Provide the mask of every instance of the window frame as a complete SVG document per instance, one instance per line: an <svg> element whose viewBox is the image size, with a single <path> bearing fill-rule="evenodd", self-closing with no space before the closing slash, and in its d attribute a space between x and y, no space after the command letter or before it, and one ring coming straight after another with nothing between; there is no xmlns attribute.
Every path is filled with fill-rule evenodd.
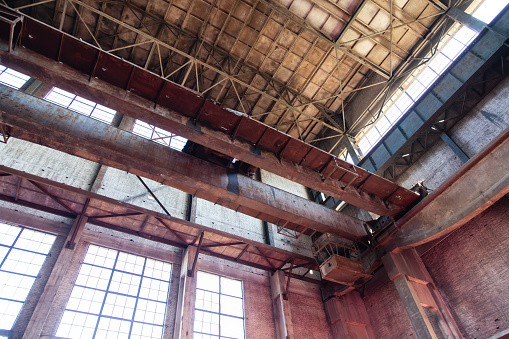
<svg viewBox="0 0 509 339"><path fill-rule="evenodd" d="M222 336L221 333L221 316L232 317L238 319L242 319L243 329L243 339L247 338L246 337L246 322L245 305L244 301L245 297L244 281L243 280L204 270L196 270L196 284L195 293L196 291L193 318L193 335L196 333L201 334L205 336L209 336L213 338L223 339L234 339L234 337ZM219 333L218 335L201 332L197 332L194 326L196 314L196 310L207 313L217 314L219 319ZM196 308L197 292L199 290L217 294L219 302L219 311L217 312L201 309ZM242 317L236 316L229 314L221 312L221 295L222 295L239 299L242 301ZM198 277L199 273L203 273L213 275L219 277L219 292L204 289L198 287ZM242 297L238 297L230 294L221 293L221 278L240 282L241 289L241 293Z"/></svg>

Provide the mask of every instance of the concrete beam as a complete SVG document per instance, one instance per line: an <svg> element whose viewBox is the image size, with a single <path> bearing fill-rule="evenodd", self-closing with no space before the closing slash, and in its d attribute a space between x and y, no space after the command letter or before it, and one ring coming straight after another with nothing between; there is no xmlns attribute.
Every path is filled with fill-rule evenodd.
<svg viewBox="0 0 509 339"><path fill-rule="evenodd" d="M482 151L472 158L451 178L443 185L426 198L398 222L400 230L386 247L392 250L398 250L410 247L414 247L439 238L458 228L485 210L509 192L509 128Z"/></svg>
<svg viewBox="0 0 509 339"><path fill-rule="evenodd" d="M401 212L409 202L402 202L403 206L388 201L384 201L385 193L373 192L367 192L361 188L356 188L352 185L345 187L344 183L331 179L324 180L321 174L309 168L295 164L283 158L279 158L276 154L255 149L250 143L232 139L230 135L196 124L193 119L177 112L154 104L154 102L147 100L100 80L92 78L72 68L24 48L18 48L11 53L7 53L3 49L5 44L0 41L0 64L12 68L41 81L94 101L124 114L172 132L194 142L296 182L379 215L395 215ZM383 179L379 178L360 168L356 168L357 172L370 177L371 181L382 180L384 185L395 185ZM412 193L401 188L399 189L412 198ZM197 97L195 105L200 105L201 98ZM189 98L188 90L182 89Z"/></svg>
<svg viewBox="0 0 509 339"><path fill-rule="evenodd" d="M39 99L0 85L0 121L9 126L11 136L30 141L148 178L240 212L273 223L289 221L288 226L297 225L322 232L329 232L351 239L357 239L365 235L364 223L359 220L241 175L230 173L224 168L142 138Z"/></svg>

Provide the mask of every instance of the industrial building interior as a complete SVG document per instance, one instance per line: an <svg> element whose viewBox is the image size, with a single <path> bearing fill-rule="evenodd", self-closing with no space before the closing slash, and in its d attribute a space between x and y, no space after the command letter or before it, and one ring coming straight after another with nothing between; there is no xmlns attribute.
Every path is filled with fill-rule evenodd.
<svg viewBox="0 0 509 339"><path fill-rule="evenodd" d="M259 338L294 339L351 338L509 338L509 78L509 0L0 0L0 338Z"/></svg>

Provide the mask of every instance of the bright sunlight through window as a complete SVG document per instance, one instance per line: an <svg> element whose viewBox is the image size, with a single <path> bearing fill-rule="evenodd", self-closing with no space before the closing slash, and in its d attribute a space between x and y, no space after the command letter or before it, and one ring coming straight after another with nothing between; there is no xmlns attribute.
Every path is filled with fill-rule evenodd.
<svg viewBox="0 0 509 339"><path fill-rule="evenodd" d="M477 33L463 25L454 35L445 37L446 44L442 48L440 52L436 54L424 70L419 70L412 75L406 82L406 91L397 91L390 100L388 100L383 109L385 113L370 130L366 129L367 133L362 134L358 143L359 151L365 156L372 148L388 131L413 105L434 83L438 78L453 62L473 41L477 37ZM472 16L487 23L491 22L509 2L509 0L485 0L477 9Z"/></svg>
<svg viewBox="0 0 509 339"><path fill-rule="evenodd" d="M52 235L16 226L0 223L0 329L7 330L11 330L48 254L56 237Z"/></svg>
<svg viewBox="0 0 509 339"><path fill-rule="evenodd" d="M122 338L141 339L162 338L169 290L172 265L168 263L93 245L89 245L88 249L56 333L57 337L74 338Z"/></svg>
<svg viewBox="0 0 509 339"><path fill-rule="evenodd" d="M55 87L46 95L45 100L74 111L81 114L103 122L109 124L111 123L116 112L116 111L91 101L75 95Z"/></svg>
<svg viewBox="0 0 509 339"><path fill-rule="evenodd" d="M245 338L244 323L243 292L243 286L241 281L199 271L197 274L197 282L195 312L194 329L194 339L231 338L241 339Z"/></svg>
<svg viewBox="0 0 509 339"><path fill-rule="evenodd" d="M181 152L188 140L170 132L154 126L137 119L132 130L133 133L142 137L172 148Z"/></svg>
<svg viewBox="0 0 509 339"><path fill-rule="evenodd" d="M18 89L22 87L30 77L23 74L12 69L10 69L4 66L0 65L0 83L16 89Z"/></svg>

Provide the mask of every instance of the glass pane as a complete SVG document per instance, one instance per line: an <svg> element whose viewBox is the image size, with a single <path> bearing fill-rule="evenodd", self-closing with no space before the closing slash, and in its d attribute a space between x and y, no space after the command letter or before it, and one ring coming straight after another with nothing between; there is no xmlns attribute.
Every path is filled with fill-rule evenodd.
<svg viewBox="0 0 509 339"><path fill-rule="evenodd" d="M92 289L74 286L67 304L66 309L84 312L88 313L99 314L102 305L105 297L105 292Z"/></svg>
<svg viewBox="0 0 509 339"><path fill-rule="evenodd" d="M238 280L231 279L223 277L222 276L220 281L221 285L221 294L226 294L237 297L242 298L242 282Z"/></svg>
<svg viewBox="0 0 509 339"><path fill-rule="evenodd" d="M0 271L0 298L9 299L24 302L35 280L34 277L23 276L18 274L9 273Z"/></svg>
<svg viewBox="0 0 509 339"><path fill-rule="evenodd" d="M83 263L75 283L77 285L98 289L106 291L112 271L109 269L98 267L92 266Z"/></svg>
<svg viewBox="0 0 509 339"><path fill-rule="evenodd" d="M433 84L438 77L438 73L437 75L432 69L428 68L426 68L417 78L418 81L422 83L422 85L428 88Z"/></svg>
<svg viewBox="0 0 509 339"><path fill-rule="evenodd" d="M156 326L145 324L138 323L134 322L133 325L131 335L131 339L149 339L153 338L156 339L162 338L163 331L163 327L161 326Z"/></svg>
<svg viewBox="0 0 509 339"><path fill-rule="evenodd" d="M2 270L12 272L33 276L37 276L41 267L45 260L46 256L13 248L10 252L7 258L3 264L1 268Z"/></svg>
<svg viewBox="0 0 509 339"><path fill-rule="evenodd" d="M428 66L438 74L442 74L452 61L446 57L441 53L438 54L438 56L437 54Z"/></svg>
<svg viewBox="0 0 509 339"><path fill-rule="evenodd" d="M0 329L7 330L11 330L12 327L24 303L19 302L4 300L0 299Z"/></svg>
<svg viewBox="0 0 509 339"><path fill-rule="evenodd" d="M195 308L197 309L214 312L218 313L219 311L219 294L214 292L205 291L203 290L197 289L196 293L196 301Z"/></svg>
<svg viewBox="0 0 509 339"><path fill-rule="evenodd" d="M135 274L141 275L143 271L143 268L145 260L143 257L138 256L121 252L120 252L118 256L117 262L115 268L115 269Z"/></svg>
<svg viewBox="0 0 509 339"><path fill-rule="evenodd" d="M110 291L117 292L123 294L131 295L136 296L138 293L139 285L142 277L134 275L115 271L112 277L109 288Z"/></svg>
<svg viewBox="0 0 509 339"><path fill-rule="evenodd" d="M133 316L134 310L136 303L136 298L120 295L113 293L108 293L106 298L101 316L103 315L130 320Z"/></svg>
<svg viewBox="0 0 509 339"><path fill-rule="evenodd" d="M136 309L134 320L140 322L162 325L164 324L164 320L166 308L166 304L165 303L153 301L149 300L139 299L137 304Z"/></svg>
<svg viewBox="0 0 509 339"><path fill-rule="evenodd" d="M0 224L0 244L3 244L8 246L12 246L16 238L19 234L21 232L22 228L14 226L1 223Z"/></svg>
<svg viewBox="0 0 509 339"><path fill-rule="evenodd" d="M244 320L242 319L226 316L221 315L221 336L224 336L232 338L238 338L240 339L244 338Z"/></svg>
<svg viewBox="0 0 509 339"><path fill-rule="evenodd" d="M56 334L57 337L61 337L75 339L89 339L93 338L94 333L98 318L98 316L70 311L66 310L63 315Z"/></svg>
<svg viewBox="0 0 509 339"><path fill-rule="evenodd" d="M113 250L93 245L90 245L87 251L87 253L84 259L84 263L92 264L98 266L109 268L113 268L118 251Z"/></svg>
<svg viewBox="0 0 509 339"><path fill-rule="evenodd" d="M145 276L161 280L168 281L170 280L172 266L170 264L155 260L151 259L147 259L144 274Z"/></svg>
<svg viewBox="0 0 509 339"><path fill-rule="evenodd" d="M163 302L166 302L167 298L169 283L164 281L157 280L144 277L142 282L142 286L140 292L140 297L143 298L150 299Z"/></svg>
<svg viewBox="0 0 509 339"><path fill-rule="evenodd" d="M222 314L230 315L239 317L243 317L243 300L240 298L233 297L224 295L221 295L221 300L220 304Z"/></svg>
<svg viewBox="0 0 509 339"><path fill-rule="evenodd" d="M219 276L199 271L197 273L197 288L215 292L219 292Z"/></svg>
<svg viewBox="0 0 509 339"><path fill-rule="evenodd" d="M196 310L195 312L194 331L208 334L219 335L219 314L212 313Z"/></svg>
<svg viewBox="0 0 509 339"><path fill-rule="evenodd" d="M118 319L113 319L105 317L101 317L98 325L96 334L94 339L107 339L111 338L122 339L129 339L129 333L132 322Z"/></svg>

